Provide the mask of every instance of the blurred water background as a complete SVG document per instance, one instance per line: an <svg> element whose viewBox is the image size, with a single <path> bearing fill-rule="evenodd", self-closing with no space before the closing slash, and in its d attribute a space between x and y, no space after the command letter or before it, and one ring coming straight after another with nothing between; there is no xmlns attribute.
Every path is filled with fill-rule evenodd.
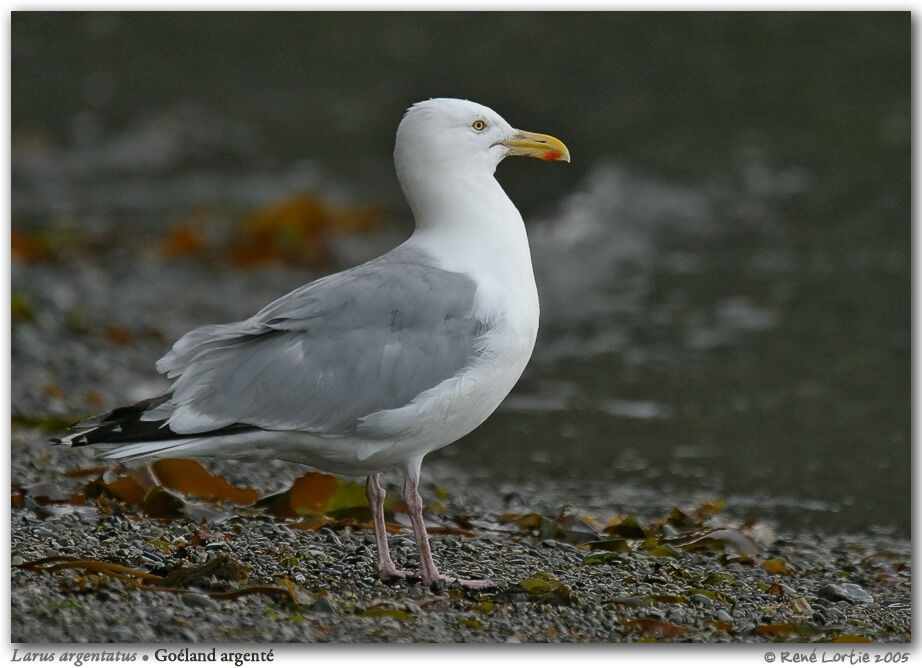
<svg viewBox="0 0 922 668"><path fill-rule="evenodd" d="M462 442L430 457L507 490L526 480L641 507L719 496L740 515L767 518L789 530L910 533L910 22L908 13L164 13L104 14L14 13L12 21L12 215L14 230L31 231L64 225L129 247L132 239L157 239L172 224L213 207L248 212L300 192L381 211L384 230L336 255L341 265L375 254L408 234L412 223L393 173L391 154L395 127L408 104L432 96L466 97L493 107L514 125L563 138L574 156L571 166L509 160L497 174L528 223L542 304L542 327L533 361L517 388L493 418ZM194 288L216 303L162 325L170 337L215 316L236 320L297 282L266 269L242 270L233 285L206 267L192 289L188 266L127 251L134 269L117 271L102 263L99 294L157 274L178 303ZM14 322L12 408L27 404L28 341L37 336ZM57 268L13 259L13 289L23 293Z"/></svg>

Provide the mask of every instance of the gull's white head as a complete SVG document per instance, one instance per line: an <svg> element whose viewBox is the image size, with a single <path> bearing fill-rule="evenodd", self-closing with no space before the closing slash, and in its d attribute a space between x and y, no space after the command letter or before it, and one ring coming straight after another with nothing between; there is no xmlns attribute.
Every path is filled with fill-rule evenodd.
<svg viewBox="0 0 922 668"><path fill-rule="evenodd" d="M569 161L569 152L562 142L550 136L517 130L492 109L470 101L450 98L439 98L417 103L408 109L398 128L395 149L395 163L400 181L405 182L409 177L415 180L428 174L458 172L468 174L485 173L492 176L501 159L511 155L520 155L552 160Z"/></svg>

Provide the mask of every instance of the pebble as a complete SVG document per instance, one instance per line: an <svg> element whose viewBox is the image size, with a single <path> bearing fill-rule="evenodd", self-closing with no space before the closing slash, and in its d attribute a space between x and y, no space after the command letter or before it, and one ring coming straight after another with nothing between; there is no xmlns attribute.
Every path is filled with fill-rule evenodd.
<svg viewBox="0 0 922 668"><path fill-rule="evenodd" d="M333 531L328 527L322 527L319 532L322 535L326 538L327 542L337 546L342 545L342 541L340 537Z"/></svg>
<svg viewBox="0 0 922 668"><path fill-rule="evenodd" d="M874 598L859 585L852 583L832 583L822 586L816 595L830 601L842 601L854 604L867 603L874 603Z"/></svg>
<svg viewBox="0 0 922 668"><path fill-rule="evenodd" d="M325 597L320 597L310 605L309 609L314 612L326 614L335 612L335 608L329 598L324 596Z"/></svg>
<svg viewBox="0 0 922 668"><path fill-rule="evenodd" d="M187 605L191 607L202 608L211 608L216 606L215 601L206 595L194 592L186 593L181 595L181 600Z"/></svg>
<svg viewBox="0 0 922 668"><path fill-rule="evenodd" d="M845 614L835 606L828 606L824 612L825 618L830 621L836 621L844 618Z"/></svg>
<svg viewBox="0 0 922 668"><path fill-rule="evenodd" d="M544 547L560 549L570 551L579 551L577 546L552 539L546 539L540 544Z"/></svg>

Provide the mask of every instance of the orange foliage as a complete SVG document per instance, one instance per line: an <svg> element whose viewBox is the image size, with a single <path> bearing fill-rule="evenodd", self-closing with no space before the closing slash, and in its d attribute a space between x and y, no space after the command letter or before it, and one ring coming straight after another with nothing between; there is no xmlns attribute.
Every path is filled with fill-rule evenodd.
<svg viewBox="0 0 922 668"><path fill-rule="evenodd" d="M166 236L161 243L161 250L167 257L181 257L201 254L205 249L205 244L201 232L193 226L187 223L180 223L171 227Z"/></svg>
<svg viewBox="0 0 922 668"><path fill-rule="evenodd" d="M153 463L151 467L157 478L163 485L184 494L194 495L204 500L226 500L243 505L251 503L259 497L258 492L251 488L242 488L234 487L222 478L212 475L197 461L185 459L162 459Z"/></svg>
<svg viewBox="0 0 922 668"><path fill-rule="evenodd" d="M230 245L230 256L233 262L242 267L250 267L275 261L311 266L327 264L331 259L328 241L333 234L345 232L350 233L369 229L378 223L379 213L371 208L337 208L312 197L297 197L289 199L256 213L242 223Z"/></svg>

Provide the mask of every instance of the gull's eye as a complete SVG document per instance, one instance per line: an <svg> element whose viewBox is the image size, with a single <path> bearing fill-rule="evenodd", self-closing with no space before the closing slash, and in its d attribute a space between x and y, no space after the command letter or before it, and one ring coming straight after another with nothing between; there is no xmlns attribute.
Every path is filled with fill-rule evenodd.
<svg viewBox="0 0 922 668"><path fill-rule="evenodd" d="M478 119L473 122L471 127L477 132L481 132L486 129L487 125L486 122L480 119Z"/></svg>

